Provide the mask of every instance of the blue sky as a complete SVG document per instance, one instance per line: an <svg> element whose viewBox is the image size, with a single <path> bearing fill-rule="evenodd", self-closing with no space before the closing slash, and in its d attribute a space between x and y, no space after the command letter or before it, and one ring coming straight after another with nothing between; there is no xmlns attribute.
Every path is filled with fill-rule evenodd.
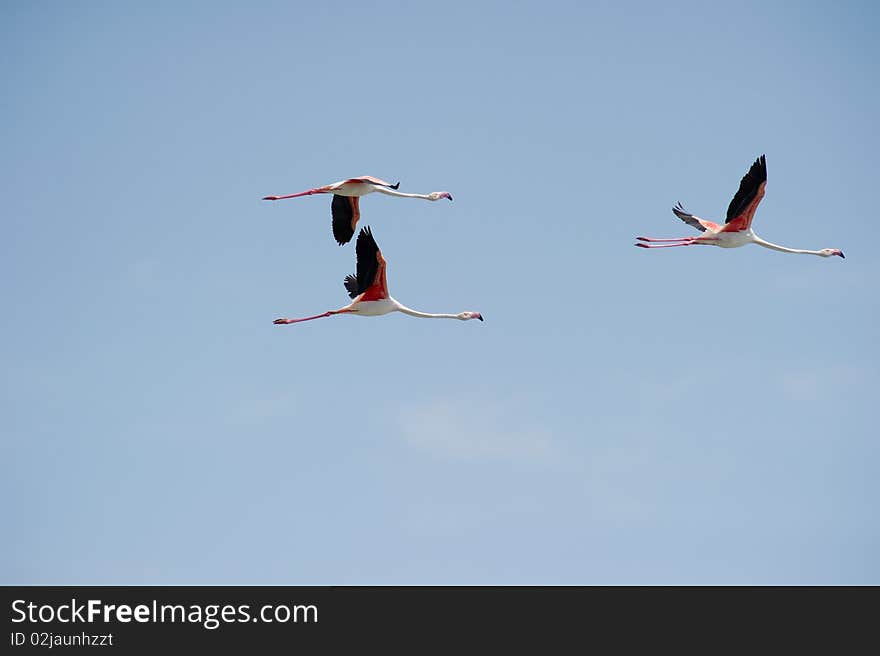
<svg viewBox="0 0 880 656"><path fill-rule="evenodd" d="M880 379L878 262L869 231L876 218L880 100L876 76L880 13L873 3L550 2L405 3L7 2L0 9L0 143L0 188L3 198L0 442L0 582L8 584L283 584L880 583L876 409ZM348 302L341 279L354 270L354 249L331 240L328 196L267 203L259 199L363 174L400 182L403 192L451 191L453 204L368 196L360 208L387 260L390 292L404 304L429 312L481 311L486 322L426 321L397 314L376 318L339 317L279 328L273 318L320 313ZM721 219L743 173L766 152L769 184L753 226L764 239L798 248L841 247L848 259L785 255L757 247L644 250L632 247L634 235L677 236L692 232L669 211L676 200L706 219Z"/></svg>

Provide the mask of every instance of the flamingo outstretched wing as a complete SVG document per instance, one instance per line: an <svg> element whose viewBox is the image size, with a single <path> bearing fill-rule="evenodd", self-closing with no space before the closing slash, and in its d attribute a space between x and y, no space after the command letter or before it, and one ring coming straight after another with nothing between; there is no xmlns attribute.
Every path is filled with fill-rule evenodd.
<svg viewBox="0 0 880 656"><path fill-rule="evenodd" d="M701 231L701 232L705 232L707 229L711 231L716 231L721 227L717 224L703 219L687 212L680 202L672 208L673 213L684 222Z"/></svg>
<svg viewBox="0 0 880 656"><path fill-rule="evenodd" d="M333 235L339 245L343 245L349 242L353 236L360 216L359 205L359 197L348 197L334 194L331 204L332 226Z"/></svg>
<svg viewBox="0 0 880 656"><path fill-rule="evenodd" d="M726 225L723 229L727 232L735 232L749 229L757 207L764 195L767 177L766 162L765 155L761 155L756 160L742 179L738 190L731 201L727 211Z"/></svg>
<svg viewBox="0 0 880 656"><path fill-rule="evenodd" d="M368 226L361 229L356 244L357 266L356 274L345 276L344 286L353 300L363 293L362 301L377 300L388 297L387 283L385 274L386 264L381 252L372 235L370 228Z"/></svg>

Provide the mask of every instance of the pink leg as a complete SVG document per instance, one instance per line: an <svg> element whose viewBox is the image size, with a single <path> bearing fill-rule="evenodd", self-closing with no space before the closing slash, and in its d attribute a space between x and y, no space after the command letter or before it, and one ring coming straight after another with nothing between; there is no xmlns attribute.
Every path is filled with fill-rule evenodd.
<svg viewBox="0 0 880 656"><path fill-rule="evenodd" d="M295 319L281 318L274 320L273 323L277 325L283 325L313 320L330 316L337 314L352 312L350 309L341 309L334 311L328 311L321 314L308 317Z"/></svg>
<svg viewBox="0 0 880 656"><path fill-rule="evenodd" d="M318 188L314 189L311 189L307 191L287 195L279 196L268 196L263 198L262 200L272 200L272 201L292 198L322 193L327 193L326 188Z"/></svg>
<svg viewBox="0 0 880 656"><path fill-rule="evenodd" d="M657 238L653 238L638 236L640 237L636 237L637 240L647 242L673 242L692 241L697 239L700 237L694 236L678 238L663 239Z"/></svg>
<svg viewBox="0 0 880 656"><path fill-rule="evenodd" d="M717 238L716 236L702 236L686 237L671 239L666 239L643 237L636 238L640 242L633 245L643 248L666 248L679 246L696 245L713 245ZM653 245L656 243L662 243L665 245Z"/></svg>
<svg viewBox="0 0 880 656"><path fill-rule="evenodd" d="M332 313L328 311L322 314L317 315L309 317L301 318L297 319L283 318L276 319L273 323L277 325L283 325L312 320L326 317L331 316Z"/></svg>
<svg viewBox="0 0 880 656"><path fill-rule="evenodd" d="M656 245L652 245L644 243L637 243L633 245L643 248L667 248L683 246L694 245L698 242L692 241L687 241L687 242L671 244Z"/></svg>

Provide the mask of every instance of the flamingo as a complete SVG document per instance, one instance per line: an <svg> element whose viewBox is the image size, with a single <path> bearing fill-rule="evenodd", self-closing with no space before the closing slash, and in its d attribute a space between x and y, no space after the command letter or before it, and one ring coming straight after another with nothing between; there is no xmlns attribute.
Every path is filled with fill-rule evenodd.
<svg viewBox="0 0 880 656"><path fill-rule="evenodd" d="M369 227L361 228L356 244L357 268L355 275L348 275L344 280L344 285L352 301L349 305L317 315L297 319L281 318L274 320L275 325L291 324L347 313L359 316L378 316L398 311L415 317L457 319L463 321L474 319L484 320L480 312L468 311L456 314L435 314L416 311L401 304L389 294L386 278L386 261L375 241Z"/></svg>
<svg viewBox="0 0 880 656"><path fill-rule="evenodd" d="M706 234L701 236L666 239L643 237L635 238L641 242L634 245L643 248L664 248L694 245L711 245L727 248L736 248L752 243L774 250L787 253L808 254L824 257L836 256L845 257L841 249L827 248L819 250L807 250L790 248L771 243L758 237L751 229L751 223L757 207L764 195L767 177L765 155L760 155L742 179L738 190L728 208L726 221L724 225L705 220L687 212L680 203L673 207L672 212L686 223ZM662 246L657 242L665 242Z"/></svg>
<svg viewBox="0 0 880 656"><path fill-rule="evenodd" d="M335 239L340 246L349 242L353 236L360 216L359 198L370 193L377 192L397 197L416 198L433 201L445 198L452 202L453 196L447 191L432 192L428 194L412 194L397 191L400 183L392 184L373 176L362 176L343 180L324 186L293 194L278 196L265 196L263 200L280 200L316 194L332 193L333 197L331 204L332 228Z"/></svg>

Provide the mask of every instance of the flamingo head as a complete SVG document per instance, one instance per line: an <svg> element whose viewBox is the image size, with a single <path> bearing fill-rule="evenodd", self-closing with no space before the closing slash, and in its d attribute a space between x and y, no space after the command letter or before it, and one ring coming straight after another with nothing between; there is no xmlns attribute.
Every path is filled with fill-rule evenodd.
<svg viewBox="0 0 880 656"><path fill-rule="evenodd" d="M448 199L450 201L454 200L452 196L449 192L443 191L440 192L431 192L428 197L431 201L435 201L444 198Z"/></svg>
<svg viewBox="0 0 880 656"><path fill-rule="evenodd" d="M474 319L478 319L483 322L483 316L478 312L466 311L458 314L456 318L463 321Z"/></svg>
<svg viewBox="0 0 880 656"><path fill-rule="evenodd" d="M845 259L845 257L842 251L838 249L827 248L820 250L820 254L822 257L839 256Z"/></svg>

